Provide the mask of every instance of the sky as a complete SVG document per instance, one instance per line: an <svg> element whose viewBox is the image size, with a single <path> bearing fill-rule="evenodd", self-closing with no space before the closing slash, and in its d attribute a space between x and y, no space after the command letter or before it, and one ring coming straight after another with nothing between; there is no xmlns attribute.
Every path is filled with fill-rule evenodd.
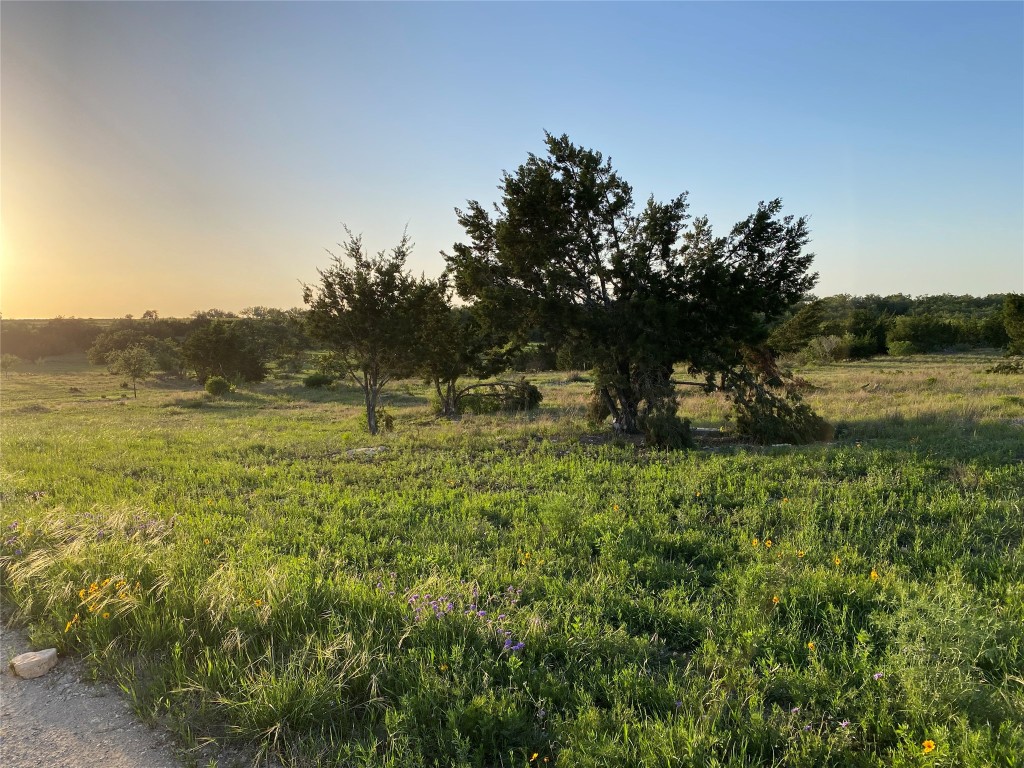
<svg viewBox="0 0 1024 768"><path fill-rule="evenodd" d="M809 216L819 294L987 294L1024 291L1024 2L344 3L38 3L0 3L0 310L4 317L115 317L154 309L162 316L184 316L197 309L301 306L302 283L314 283L349 226L373 252L394 247L406 228L416 246L408 266L431 277L443 270L441 253L465 238L453 211L470 200L497 202L501 173L544 151L544 130L605 153L642 203L651 194L662 201L689 190L692 215L706 214L721 235L765 200L782 197L786 213Z"/></svg>

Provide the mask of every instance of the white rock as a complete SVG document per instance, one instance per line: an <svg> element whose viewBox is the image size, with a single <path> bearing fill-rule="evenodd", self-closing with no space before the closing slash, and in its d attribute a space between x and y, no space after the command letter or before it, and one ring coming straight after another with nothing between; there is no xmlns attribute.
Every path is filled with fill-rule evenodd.
<svg viewBox="0 0 1024 768"><path fill-rule="evenodd" d="M16 675L22 678L29 679L44 675L56 666L58 660L56 648L50 648L40 651L24 653L12 659L11 666Z"/></svg>

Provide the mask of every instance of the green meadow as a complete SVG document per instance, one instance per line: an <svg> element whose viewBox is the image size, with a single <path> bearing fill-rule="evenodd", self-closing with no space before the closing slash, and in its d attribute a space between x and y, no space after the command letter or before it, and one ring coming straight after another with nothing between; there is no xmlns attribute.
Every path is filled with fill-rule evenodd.
<svg viewBox="0 0 1024 768"><path fill-rule="evenodd" d="M800 369L807 401L836 427L834 441L806 446L750 446L729 438L726 401L682 386L679 411L703 429L697 450L658 453L586 422L589 373L531 375L545 397L539 411L435 420L427 386L403 381L386 392L395 431L370 438L361 423L361 393L345 384L313 391L287 375L214 399L184 380L149 381L133 400L105 370L68 358L23 367L3 380L0 582L6 617L28 624L34 643L86 658L96 674L120 683L142 716L176 732L183 752L199 765L272 759L297 766L1024 766L1024 388L1021 377L985 373L996 357L962 355L879 359Z"/></svg>

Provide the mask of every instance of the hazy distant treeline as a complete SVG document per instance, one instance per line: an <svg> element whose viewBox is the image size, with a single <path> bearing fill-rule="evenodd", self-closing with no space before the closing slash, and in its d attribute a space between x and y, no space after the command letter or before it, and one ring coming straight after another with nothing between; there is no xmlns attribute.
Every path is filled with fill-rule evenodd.
<svg viewBox="0 0 1024 768"><path fill-rule="evenodd" d="M1006 348L1009 342L1004 313L1006 294L994 294L983 297L947 295L913 297L897 294L861 296L839 295L818 299L811 296L774 329L768 344L776 353L802 355L809 359L847 359L889 354L924 353L951 349ZM256 307L237 314L216 309L193 312L188 318L161 318L149 310L141 318L91 319L60 317L47 320L3 320L0 324L0 351L30 361L72 353L86 353L98 346L101 355L104 340L124 339L185 342L192 334L213 324L233 326L248 340L244 343L263 347L269 358L291 358L314 346L302 329L303 309L280 310ZM587 361L575 359L573 352L538 344L527 347L515 363L520 369L582 368Z"/></svg>

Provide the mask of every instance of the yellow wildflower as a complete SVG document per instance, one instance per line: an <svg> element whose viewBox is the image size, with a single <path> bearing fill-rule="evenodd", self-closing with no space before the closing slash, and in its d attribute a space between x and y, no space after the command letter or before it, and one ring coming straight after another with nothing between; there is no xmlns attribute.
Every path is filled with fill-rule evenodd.
<svg viewBox="0 0 1024 768"><path fill-rule="evenodd" d="M208 538L204 538L204 544L209 545L210 543L210 539Z"/></svg>
<svg viewBox="0 0 1024 768"><path fill-rule="evenodd" d="M780 598L776 595L777 596L773 596L772 600L773 604L778 605L780 601Z"/></svg>
<svg viewBox="0 0 1024 768"><path fill-rule="evenodd" d="M805 551L803 550L798 550L797 553L797 557L802 559L805 555Z"/></svg>
<svg viewBox="0 0 1024 768"><path fill-rule="evenodd" d="M811 651L813 651L816 649L816 645L813 641L809 641L807 644L807 648Z"/></svg>
<svg viewBox="0 0 1024 768"><path fill-rule="evenodd" d="M752 546L755 548L759 546L760 542L758 538L754 538L752 541Z"/></svg>
<svg viewBox="0 0 1024 768"><path fill-rule="evenodd" d="M879 575L875 569L872 569L870 574L870 578L872 581L876 581L879 577Z"/></svg>
<svg viewBox="0 0 1024 768"><path fill-rule="evenodd" d="M834 564L838 566L839 565L841 564L841 560L839 556L838 555L834 557Z"/></svg>
<svg viewBox="0 0 1024 768"><path fill-rule="evenodd" d="M105 587L110 583L111 579L109 577L102 582L102 586Z"/></svg>
<svg viewBox="0 0 1024 768"><path fill-rule="evenodd" d="M98 589L98 585L94 582L90 585L89 590L90 593L95 593Z"/></svg>
<svg viewBox="0 0 1024 768"><path fill-rule="evenodd" d="M769 538L764 541L765 548L771 548L773 543L771 539Z"/></svg>
<svg viewBox="0 0 1024 768"><path fill-rule="evenodd" d="M254 606L259 607L263 605L263 600L261 599L255 599L253 602Z"/></svg>
<svg viewBox="0 0 1024 768"><path fill-rule="evenodd" d="M922 744L924 754L928 754L934 750L936 746L933 740L927 739Z"/></svg>
<svg viewBox="0 0 1024 768"><path fill-rule="evenodd" d="M110 615L110 613L109 612L105 612L102 614L102 618L105 619L109 619Z"/></svg>
<svg viewBox="0 0 1024 768"><path fill-rule="evenodd" d="M539 755L540 754L535 752L530 758L530 761L533 762L536 760Z"/></svg>
<svg viewBox="0 0 1024 768"><path fill-rule="evenodd" d="M85 597L85 589L83 588L84 589L80 589L78 594L79 594L80 599L84 599Z"/></svg>

